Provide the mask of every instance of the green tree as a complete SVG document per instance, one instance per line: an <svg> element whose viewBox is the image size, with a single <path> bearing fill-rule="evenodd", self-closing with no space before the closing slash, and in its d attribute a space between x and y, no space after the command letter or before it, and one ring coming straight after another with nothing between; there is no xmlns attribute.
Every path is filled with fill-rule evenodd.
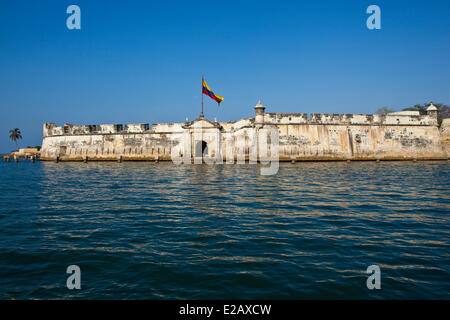
<svg viewBox="0 0 450 320"><path fill-rule="evenodd" d="M419 113L423 115L426 114L427 104L419 105L421 104L416 104L412 107L403 108L402 111L419 111Z"/></svg>
<svg viewBox="0 0 450 320"><path fill-rule="evenodd" d="M15 142L17 149L19 149L19 147L17 141L18 139L22 139L22 136L19 128L14 128L16 129L12 129L9 131L10 135L10 139Z"/></svg>
<svg viewBox="0 0 450 320"><path fill-rule="evenodd" d="M376 111L376 114L385 115L388 113L391 113L396 111L394 110L389 108L385 106L380 108L379 107Z"/></svg>

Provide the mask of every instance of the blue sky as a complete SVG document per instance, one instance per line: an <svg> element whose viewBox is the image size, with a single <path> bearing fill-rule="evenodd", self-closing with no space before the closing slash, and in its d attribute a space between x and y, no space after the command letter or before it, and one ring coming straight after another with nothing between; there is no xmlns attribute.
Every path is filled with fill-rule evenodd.
<svg viewBox="0 0 450 320"><path fill-rule="evenodd" d="M6 153L16 148L7 136L10 128L20 127L24 138L20 146L41 145L43 122L83 124L180 122L198 117L201 106L201 77L203 73L211 89L225 98L220 107L205 95L205 116L210 119L216 117L220 122L253 116L253 107L260 98L268 112L343 113L374 113L378 107L387 106L396 109L430 101L450 104L450 0L408 1L397 0L383 1L187 1L81 1L35 1L1 0L0 8L0 152ZM381 9L382 30L368 30L366 26L366 7L376 3ZM66 26L66 7L75 3L81 7L81 30L68 30Z"/></svg>

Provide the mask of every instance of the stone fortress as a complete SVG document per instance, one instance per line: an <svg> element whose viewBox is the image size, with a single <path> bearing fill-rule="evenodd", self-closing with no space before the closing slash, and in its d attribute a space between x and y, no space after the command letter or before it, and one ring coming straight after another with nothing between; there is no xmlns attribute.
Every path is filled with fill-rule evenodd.
<svg viewBox="0 0 450 320"><path fill-rule="evenodd" d="M231 147L233 158L242 153L247 161L251 153L252 135L265 128L277 129L279 142L278 156L280 161L371 160L436 160L448 159L450 155L450 119L444 119L441 126L438 126L437 109L432 103L428 106L426 114L422 115L417 111L406 111L390 113L385 115L371 114L311 114L309 119L307 113L266 113L263 105L259 101L255 108L254 118L246 118L233 122L218 122L205 119L202 113L198 119L181 123L173 123L141 124L68 125L58 126L54 123L45 123L43 127L43 141L40 156L41 160L70 161L86 161L104 160L113 161L142 160L153 161L172 160L173 155L199 157L206 156L225 160L225 149Z"/></svg>

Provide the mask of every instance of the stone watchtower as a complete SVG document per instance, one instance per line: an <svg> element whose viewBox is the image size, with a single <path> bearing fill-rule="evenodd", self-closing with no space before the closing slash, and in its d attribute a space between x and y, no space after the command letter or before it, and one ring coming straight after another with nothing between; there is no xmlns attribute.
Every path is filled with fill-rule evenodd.
<svg viewBox="0 0 450 320"><path fill-rule="evenodd" d="M264 118L265 108L261 103L259 100L257 104L254 108L255 108L255 126L260 127L262 127L264 123Z"/></svg>
<svg viewBox="0 0 450 320"><path fill-rule="evenodd" d="M438 111L437 107L430 102L430 103L426 110L428 116L430 116L435 121L435 125L438 125Z"/></svg>

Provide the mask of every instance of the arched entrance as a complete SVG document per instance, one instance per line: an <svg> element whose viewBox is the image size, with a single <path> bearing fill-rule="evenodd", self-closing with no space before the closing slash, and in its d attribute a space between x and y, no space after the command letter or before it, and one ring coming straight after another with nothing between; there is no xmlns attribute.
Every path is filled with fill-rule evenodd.
<svg viewBox="0 0 450 320"><path fill-rule="evenodd" d="M198 141L195 146L195 157L197 157L199 158L203 156L208 154L208 149L207 144L206 142L202 140L203 141Z"/></svg>

